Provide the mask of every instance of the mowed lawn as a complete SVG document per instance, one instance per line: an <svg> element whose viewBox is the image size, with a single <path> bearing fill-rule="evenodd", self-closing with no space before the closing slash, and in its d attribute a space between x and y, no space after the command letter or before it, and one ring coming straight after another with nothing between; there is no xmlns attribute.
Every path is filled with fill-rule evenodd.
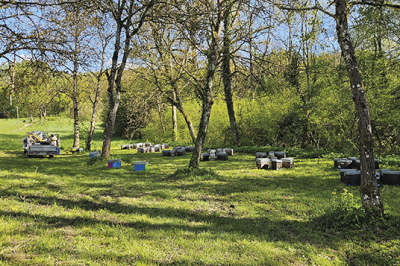
<svg viewBox="0 0 400 266"><path fill-rule="evenodd" d="M106 162L89 160L89 153L73 154L66 152L72 147L73 125L71 119L60 119L34 124L17 131L16 120L0 120L0 265L400 265L400 224L387 226L352 226L326 228L318 223L318 216L324 215L326 210L339 200L344 189L353 194L360 206L358 187L346 187L340 182L339 174L333 167L333 158L315 159L305 159L295 158L295 168L276 171L257 170L254 154L236 153L226 161L202 162L200 167L204 170L189 176L174 173L188 165L191 154L179 157L162 157L161 153L139 154L134 150L121 150L119 145L140 142L117 139L113 141L112 158L123 158L122 168L108 169ZM39 130L61 134L62 154L53 158L27 158L23 155L22 140L26 132L32 130ZM383 186L381 190L386 214L393 219L400 216L400 190L398 186ZM150 170L139 172L134 171L133 161L148 161ZM101 129L96 133L94 147L101 149Z"/></svg>

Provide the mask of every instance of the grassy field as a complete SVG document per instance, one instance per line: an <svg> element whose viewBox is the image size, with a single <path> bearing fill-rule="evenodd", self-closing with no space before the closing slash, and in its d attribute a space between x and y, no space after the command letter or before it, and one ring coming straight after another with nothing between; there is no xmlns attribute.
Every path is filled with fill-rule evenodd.
<svg viewBox="0 0 400 266"><path fill-rule="evenodd" d="M87 153L76 154L66 153L72 146L72 122L66 118L27 126L18 132L15 120L0 120L0 265L263 265L400 265L400 190L398 186L386 186L381 188L387 218L383 220L371 220L359 212L360 203L358 187L345 187L339 180L339 173L333 169L333 158L313 159L295 158L295 168L276 171L256 170L254 154L237 153L227 161L203 162L200 170L189 176L184 176L175 171L187 166L191 154L180 157L162 157L160 153L150 154L139 154L134 150L121 150L120 145L136 141L113 140L112 158L123 158L122 168L108 169L106 163L99 160L90 160ZM22 139L28 130L40 130L61 134L62 154L54 158L26 158L22 152ZM147 160L151 166L148 172L134 172L133 162ZM101 148L101 132L97 132L94 147Z"/></svg>

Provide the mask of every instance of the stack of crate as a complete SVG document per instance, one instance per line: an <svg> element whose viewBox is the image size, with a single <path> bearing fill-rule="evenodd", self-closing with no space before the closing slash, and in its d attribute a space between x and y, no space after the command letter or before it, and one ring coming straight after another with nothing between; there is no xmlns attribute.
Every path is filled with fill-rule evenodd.
<svg viewBox="0 0 400 266"><path fill-rule="evenodd" d="M270 169L275 170L279 170L283 168L293 168L294 166L294 158L286 158L286 153L281 151L269 151L268 153L266 152L257 152L255 153L256 159L256 165L258 169L263 169L265 170Z"/></svg>

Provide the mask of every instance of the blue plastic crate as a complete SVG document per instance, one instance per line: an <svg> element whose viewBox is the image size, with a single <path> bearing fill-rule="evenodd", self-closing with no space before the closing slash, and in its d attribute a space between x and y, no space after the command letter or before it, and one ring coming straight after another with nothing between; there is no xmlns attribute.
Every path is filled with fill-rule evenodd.
<svg viewBox="0 0 400 266"><path fill-rule="evenodd" d="M107 161L108 165L108 168L116 168L121 167L121 160L119 159L115 159L113 160L109 160Z"/></svg>
<svg viewBox="0 0 400 266"><path fill-rule="evenodd" d="M136 161L138 162L134 162L134 171L141 171L145 170L148 171L149 169L149 163L145 161Z"/></svg>

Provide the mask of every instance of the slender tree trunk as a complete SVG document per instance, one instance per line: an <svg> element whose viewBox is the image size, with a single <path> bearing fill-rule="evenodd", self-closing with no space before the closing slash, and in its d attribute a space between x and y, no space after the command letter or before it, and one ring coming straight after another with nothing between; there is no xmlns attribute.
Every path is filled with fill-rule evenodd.
<svg viewBox="0 0 400 266"><path fill-rule="evenodd" d="M88 137L87 141L86 146L87 151L91 152L91 148L93 137L93 136L95 129L95 122L97 110L97 108L100 98L101 82L102 70L101 68L100 73L97 77L97 84L96 89L95 98L93 102L92 115L90 124L90 128Z"/></svg>
<svg viewBox="0 0 400 266"><path fill-rule="evenodd" d="M212 94L213 83L216 69L218 62L218 55L219 51L218 39L220 35L220 30L222 26L222 18L218 25L216 25L216 30L212 33L217 35L212 36L212 40L210 46L208 57L207 70L206 79L206 83L204 87L200 92L202 99L202 113L197 136L195 144L195 148L190 161L188 170L190 171L198 167L200 163L200 158L208 127L211 113L212 106L214 102Z"/></svg>
<svg viewBox="0 0 400 266"><path fill-rule="evenodd" d="M192 139L192 143L196 143L196 134L191 120L188 114L185 110L182 104L182 102L178 94L177 93L176 83L172 82L171 83L171 84L173 88L173 98L167 97L166 98L172 105L174 109L174 107L179 110L180 114L181 113L184 118L188 128L190 135ZM176 111L175 110L175 114L173 110L173 119L174 135L175 133L175 127L177 127L177 125ZM177 132L177 128L176 129L176 140L178 135Z"/></svg>
<svg viewBox="0 0 400 266"><path fill-rule="evenodd" d="M177 117L177 113L176 109L177 109L175 105L173 103L172 108L172 120L173 130L174 140L177 141L178 139L178 132ZM176 102L176 94L174 90L173 93L173 101Z"/></svg>
<svg viewBox="0 0 400 266"><path fill-rule="evenodd" d="M74 126L74 136L73 147L75 147L79 148L79 116L77 88L78 84L77 83L78 76L77 78L78 66L77 60L76 59L74 63L73 82L73 92L72 96L73 106Z"/></svg>
<svg viewBox="0 0 400 266"><path fill-rule="evenodd" d="M74 96L73 100L73 104L74 122L74 136L73 147L75 147L79 148L79 119L78 102L77 100Z"/></svg>
<svg viewBox="0 0 400 266"><path fill-rule="evenodd" d="M107 120L103 134L102 157L106 159L110 158L110 153L112 137L115 124L116 115L119 105L121 94L121 83L122 73L125 66L128 55L130 39L125 39L124 51L123 60L120 66L118 68L118 56L120 49L121 34L122 30L122 25L120 24L117 29L116 38L114 46L114 51L112 61L112 65L110 74L108 78L108 104L109 108L107 116ZM114 95L114 84L115 86L115 98Z"/></svg>
<svg viewBox="0 0 400 266"><path fill-rule="evenodd" d="M118 109L120 98L120 93L116 93L115 99L114 103L111 108L108 112L106 126L104 130L104 136L102 150L102 156L105 158L109 158L110 156L111 143L113 131L115 124L116 114Z"/></svg>
<svg viewBox="0 0 400 266"><path fill-rule="evenodd" d="M234 143L238 146L240 145L239 134L237 128L236 121L232 96L232 75L230 67L231 53L230 55L231 39L231 33L232 35L231 29L232 19L231 12L232 4L229 0L227 4L227 9L225 10L224 17L224 36L223 41L224 45L223 50L223 60L222 64L223 78L224 91L230 123L231 131Z"/></svg>
<svg viewBox="0 0 400 266"><path fill-rule="evenodd" d="M15 90L15 68L16 60L15 51L14 54L12 68L11 85L11 90L9 100L10 98L10 107L12 104L12 94Z"/></svg>
<svg viewBox="0 0 400 266"><path fill-rule="evenodd" d="M374 157L374 147L368 104L364 87L362 81L357 62L354 49L351 41L348 29L347 9L346 0L336 0L336 28L339 44L341 48L342 54L345 60L351 87L353 100L355 105L356 113L358 121L359 147L361 166L361 185L360 189L362 205L367 210L372 212L375 216L382 217L384 216L384 209L379 190L378 190L375 172Z"/></svg>
<svg viewBox="0 0 400 266"><path fill-rule="evenodd" d="M176 106L177 108L183 116L187 125L193 143L196 143L196 135L194 127L188 114L183 107L181 103L182 102L176 102Z"/></svg>
<svg viewBox="0 0 400 266"><path fill-rule="evenodd" d="M189 165L189 171L194 168L198 168L200 161L200 157L202 152L202 148L205 140L208 127L211 113L212 106L214 102L212 95L210 93L205 96L205 99L203 99L202 112L199 128L195 144L195 148L192 155Z"/></svg>
<svg viewBox="0 0 400 266"><path fill-rule="evenodd" d="M134 35L135 36L145 21L146 16L148 12L154 5L157 1L150 0L141 12L140 19L134 26L133 23L132 18L140 10L136 10L137 1L119 1L119 5L120 5L113 15L117 26L115 37L114 49L112 59L112 64L110 74L107 78L109 82L108 88L109 112L108 110L107 120L103 135L102 157L107 160L110 156L110 153L112 137L115 124L116 114L118 109L121 96L121 83L122 77L130 51L131 40ZM119 60L119 55L121 51L121 35L123 31L125 34L123 43L122 56L121 60ZM113 97L114 86L115 88L115 97ZM125 18L121 17L126 14ZM135 28L132 29L133 25Z"/></svg>
<svg viewBox="0 0 400 266"><path fill-rule="evenodd" d="M163 133L167 132L166 131L166 129L163 122L163 116L162 118L163 109L162 105L163 105L162 101L160 99L160 95L155 96L157 97L157 110L159 117L160 122Z"/></svg>
<svg viewBox="0 0 400 266"><path fill-rule="evenodd" d="M253 38L252 34L249 34L249 61L250 79L250 84L251 94L252 100L255 100L256 94L256 88L254 80L254 68L253 49ZM252 33L253 29L253 15L251 12L250 17L250 30Z"/></svg>
<svg viewBox="0 0 400 266"><path fill-rule="evenodd" d="M29 111L30 121L32 124L33 120L32 112L30 109Z"/></svg>

